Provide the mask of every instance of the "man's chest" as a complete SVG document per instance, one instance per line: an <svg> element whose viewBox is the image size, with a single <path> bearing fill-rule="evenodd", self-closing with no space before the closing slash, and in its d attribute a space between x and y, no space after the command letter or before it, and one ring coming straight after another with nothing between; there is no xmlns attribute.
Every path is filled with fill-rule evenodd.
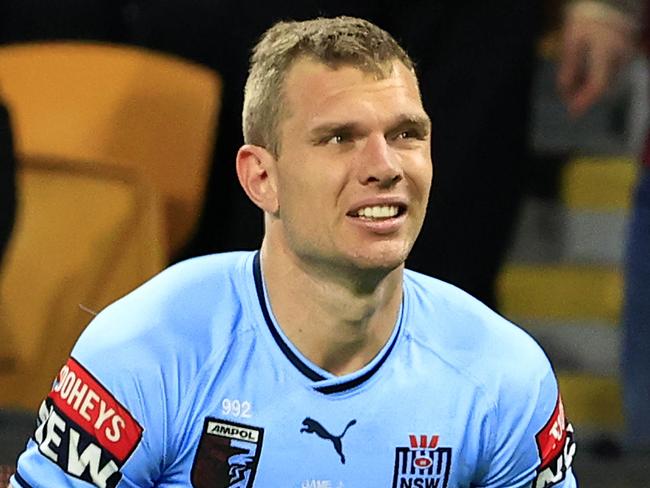
<svg viewBox="0 0 650 488"><path fill-rule="evenodd" d="M458 388L446 392L434 384L415 388L407 381L364 386L359 389L331 395L322 394L307 387L281 381L253 382L242 379L234 382L226 381L213 391L209 400L188 416L187 459L185 468L195 487L250 487L299 488L388 487L411 488L468 486L480 457L482 415L477 415L474 398L475 390Z"/></svg>

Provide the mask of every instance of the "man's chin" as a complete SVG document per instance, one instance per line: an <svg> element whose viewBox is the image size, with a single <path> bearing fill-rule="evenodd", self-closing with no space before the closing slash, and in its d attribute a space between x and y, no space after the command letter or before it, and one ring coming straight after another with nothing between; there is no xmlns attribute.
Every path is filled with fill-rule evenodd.
<svg viewBox="0 0 650 488"><path fill-rule="evenodd" d="M362 245L354 248L349 247L346 249L339 247L335 252L326 254L310 253L301 253L301 259L319 268L321 273L344 279L348 278L361 279L365 276L370 279L378 279L403 266L410 250L410 246L405 243L389 242Z"/></svg>
<svg viewBox="0 0 650 488"><path fill-rule="evenodd" d="M367 271L390 272L402 266L405 262L408 255L408 250L403 248L395 249L382 249L376 252L371 249L367 249L362 252L358 252L354 253L350 260L357 269Z"/></svg>

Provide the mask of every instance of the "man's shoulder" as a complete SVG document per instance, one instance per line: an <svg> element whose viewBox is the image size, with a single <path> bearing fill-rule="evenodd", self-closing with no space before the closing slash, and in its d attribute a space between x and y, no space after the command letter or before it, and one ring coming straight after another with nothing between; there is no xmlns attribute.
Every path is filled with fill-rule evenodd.
<svg viewBox="0 0 650 488"><path fill-rule="evenodd" d="M227 344L237 324L233 317L239 317L245 301L243 295L247 292L246 273L247 262L253 257L250 253L227 253L195 258L175 264L100 312L81 335L73 351L73 355L85 358L112 356L124 360L131 358L143 364L148 361L164 364L178 357L187 358L206 356L219 350L219 344Z"/></svg>
<svg viewBox="0 0 650 488"><path fill-rule="evenodd" d="M408 272L404 283L409 297L410 316L414 318L414 324L409 324L413 335L451 366L476 380L489 389L511 385L514 389L534 378L539 380L551 372L550 364L544 352L535 340L525 331L462 290L450 284L418 273Z"/></svg>
<svg viewBox="0 0 650 488"><path fill-rule="evenodd" d="M191 258L174 264L163 271L125 297L132 297L138 300L146 300L150 298L162 297L166 300L175 299L184 300L198 292L200 296L212 295L215 287L221 288L233 286L244 277L247 264L252 258L255 253L240 251L214 254Z"/></svg>
<svg viewBox="0 0 650 488"><path fill-rule="evenodd" d="M527 479L538 485L545 480L566 476L567 482L561 486L576 486L572 475L562 473L571 462L574 452L572 428L566 423L556 378L546 354L530 335L520 328L456 287L422 275L407 273L405 284L408 306L414 310L408 316L416 318L412 333L421 346L429 350L432 364L446 370L450 392L465 387L471 388L472 409L485 419L484 460L489 469L484 486L513 486L513 476L518 476L520 486L522 473L527 473ZM436 376L442 376L441 371L435 371ZM484 402L474 401L480 397Z"/></svg>
<svg viewBox="0 0 650 488"><path fill-rule="evenodd" d="M246 274L247 263L252 257L252 253L244 252L234 252L196 257L172 265L108 307L102 312L110 315L129 314L144 318L148 321L152 319L162 323L166 320L176 321L180 312L186 320L188 313L200 314L214 307L224 307L240 301L236 298L241 292L241 287L247 279L252 278Z"/></svg>

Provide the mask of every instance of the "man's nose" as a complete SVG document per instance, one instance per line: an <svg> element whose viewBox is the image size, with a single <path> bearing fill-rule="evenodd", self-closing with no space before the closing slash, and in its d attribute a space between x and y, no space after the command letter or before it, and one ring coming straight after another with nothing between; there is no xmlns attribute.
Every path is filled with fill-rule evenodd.
<svg viewBox="0 0 650 488"><path fill-rule="evenodd" d="M399 157L395 150L391 147L383 134L371 134L367 139L359 157L359 179L362 184L375 184L382 187L389 187L400 181L403 177L403 172Z"/></svg>

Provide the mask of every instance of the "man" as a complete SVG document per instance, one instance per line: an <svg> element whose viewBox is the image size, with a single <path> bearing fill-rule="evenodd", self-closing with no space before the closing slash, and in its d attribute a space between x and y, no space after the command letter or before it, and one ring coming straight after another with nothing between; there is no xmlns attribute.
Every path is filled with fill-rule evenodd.
<svg viewBox="0 0 650 488"><path fill-rule="evenodd" d="M404 270L404 262L422 225L431 181L430 121L423 109L411 60L388 34L364 20L342 17L277 24L266 33L254 51L244 99L244 145L237 154L237 172L245 192L264 211L266 231L260 252L224 254L195 259L174 266L102 312L81 337L40 410L40 424L18 464L13 486L86 486L80 479L97 486L292 487L576 487L570 466L575 450L571 428L565 419L553 372L544 354L527 335L460 290L436 280Z"/></svg>

